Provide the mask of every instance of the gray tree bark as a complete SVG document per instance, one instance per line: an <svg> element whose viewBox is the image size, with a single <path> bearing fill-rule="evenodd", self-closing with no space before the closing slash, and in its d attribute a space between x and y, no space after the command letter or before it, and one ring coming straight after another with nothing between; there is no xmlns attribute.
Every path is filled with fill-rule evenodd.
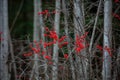
<svg viewBox="0 0 120 80"><path fill-rule="evenodd" d="M117 59L113 62L116 64L113 65L114 67L113 71L112 80L119 80L120 74L120 46L119 46L116 52L117 52L116 58L117 56Z"/></svg>
<svg viewBox="0 0 120 80"><path fill-rule="evenodd" d="M118 48L117 57L117 74L115 74L116 76L116 80L119 80L120 76L120 47Z"/></svg>
<svg viewBox="0 0 120 80"><path fill-rule="evenodd" d="M59 46L58 48L58 43L57 41L55 45L54 43L53 50L53 61L52 74L52 80L58 80L58 56L59 52L58 54ZM57 13L55 15L54 28L57 34L58 35L59 35L59 31L60 21L60 6L61 4L60 0L56 0L56 3L55 10Z"/></svg>
<svg viewBox="0 0 120 80"><path fill-rule="evenodd" d="M40 41L40 20L38 14L40 6L40 2L41 4L40 0L34 0L34 27L33 36L33 40L38 41L36 42ZM35 79L36 80L40 80L39 71L38 65L39 67L38 60L38 55L36 54L34 54L34 60L35 60L33 64L35 64L33 66L33 70L32 71L34 72L32 72L30 80ZM35 45L34 46L35 48Z"/></svg>
<svg viewBox="0 0 120 80"><path fill-rule="evenodd" d="M103 39L104 43L103 42L104 48L105 48L106 47L111 48L111 43L112 33L111 35L112 27L112 0L104 0L104 35ZM103 80L111 80L111 58L110 54L106 49L104 49L103 54L103 71L102 69L103 75L102 73L103 77Z"/></svg>
<svg viewBox="0 0 120 80"><path fill-rule="evenodd" d="M45 28L44 29L45 25L43 21L43 16L41 15L39 15L40 23L40 30L41 32L39 34L41 33L41 36L40 34L42 41L42 45L44 44L45 40L44 34ZM45 80L49 80L48 71L47 72L48 65L47 64L47 60L45 59L46 62L44 67L45 69ZM39 5L38 9L39 7L39 12L42 12L42 2L43 1L39 0ZM44 46L42 46L43 50L44 51L46 52L46 48L45 50ZM43 57L47 55L45 53L45 55ZM47 14L46 15L47 17Z"/></svg>
<svg viewBox="0 0 120 80"><path fill-rule="evenodd" d="M0 43L0 80L10 80L10 75L8 71L8 62L7 64L9 52L8 37L8 29L9 31L8 26L8 1L6 0L0 0L0 32L2 32L1 36L4 40L3 39Z"/></svg>
<svg viewBox="0 0 120 80"><path fill-rule="evenodd" d="M84 13L83 9L84 11L83 7L84 9L83 5L82 0L74 0L73 3L74 1L73 5L74 3L74 22L75 26L74 24L75 28L75 35L78 34L79 34L79 36L84 34L85 33L84 26ZM86 51L84 48L84 50L79 53L84 57L82 57L76 56L76 65L78 65L77 80L87 80L87 64L89 64L85 61L87 61L87 58L85 58L86 56ZM84 42L83 44L85 44Z"/></svg>

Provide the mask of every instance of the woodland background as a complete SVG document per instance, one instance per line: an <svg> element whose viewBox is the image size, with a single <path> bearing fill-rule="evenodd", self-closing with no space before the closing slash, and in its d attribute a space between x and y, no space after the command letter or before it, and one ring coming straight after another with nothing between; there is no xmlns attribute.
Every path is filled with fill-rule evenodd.
<svg viewBox="0 0 120 80"><path fill-rule="evenodd" d="M0 80L120 80L120 0L0 0Z"/></svg>

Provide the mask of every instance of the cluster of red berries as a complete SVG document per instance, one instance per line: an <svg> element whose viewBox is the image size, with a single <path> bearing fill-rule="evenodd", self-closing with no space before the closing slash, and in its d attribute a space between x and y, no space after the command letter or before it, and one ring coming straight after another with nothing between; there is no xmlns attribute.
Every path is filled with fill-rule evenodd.
<svg viewBox="0 0 120 80"><path fill-rule="evenodd" d="M84 43L85 41L86 35L87 37L88 32L87 31L84 35L80 36L77 34L76 34L75 47L76 52L78 53L83 49L86 47Z"/></svg>
<svg viewBox="0 0 120 80"><path fill-rule="evenodd" d="M59 39L57 33L53 30L49 30L49 28L47 27L45 28L46 34L43 35L46 37L48 37L53 40L50 42L43 42L43 47L45 48L57 43L58 41L58 46L61 48L69 43L66 41L65 42L65 38L68 38L65 36L63 36L60 38ZM51 60L51 56L49 55L44 55L47 53L45 51L41 51L40 45L42 44L42 40L38 41L40 42L34 41L34 48L31 44L30 47L34 53L40 55L39 53L41 53L41 54L45 59L50 60ZM26 57L32 56L32 52L29 52L24 54L22 55ZM64 55L64 58L67 58L67 53L65 57Z"/></svg>
<svg viewBox="0 0 120 80"><path fill-rule="evenodd" d="M50 16L50 14L55 14L59 12L55 11L50 12L47 10L45 10L41 12L38 12L38 15L45 15Z"/></svg>
<svg viewBox="0 0 120 80"><path fill-rule="evenodd" d="M118 0L114 0L115 3L118 3L120 1Z"/></svg>
<svg viewBox="0 0 120 80"><path fill-rule="evenodd" d="M2 32L0 32L0 41L1 41L4 39L1 37L2 33Z"/></svg>
<svg viewBox="0 0 120 80"><path fill-rule="evenodd" d="M119 20L120 20L120 15L113 13L113 16Z"/></svg>
<svg viewBox="0 0 120 80"><path fill-rule="evenodd" d="M106 46L103 48L102 46L98 45L95 47L101 51L106 50L109 54L112 58L112 52L111 48L110 48Z"/></svg>

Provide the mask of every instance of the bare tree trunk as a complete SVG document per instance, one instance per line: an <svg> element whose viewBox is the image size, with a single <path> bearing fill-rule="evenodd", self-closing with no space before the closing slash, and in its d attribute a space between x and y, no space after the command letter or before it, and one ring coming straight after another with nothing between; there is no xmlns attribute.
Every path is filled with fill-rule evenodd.
<svg viewBox="0 0 120 80"><path fill-rule="evenodd" d="M59 55L58 51L59 47L58 48L58 43L57 41L55 45L54 43L53 50L53 63L52 72L53 70L52 75L52 80L58 80L58 53ZM57 34L58 36L59 34L59 29L60 23L59 25L60 21L60 4L61 4L60 0L56 0L56 7L55 11L57 12L55 15L54 28Z"/></svg>
<svg viewBox="0 0 120 80"><path fill-rule="evenodd" d="M9 39L10 51L11 58L13 63L12 64L14 75L14 80L17 80L17 75L16 77L17 73L17 69L16 66L14 53L13 48L12 40L9 32Z"/></svg>
<svg viewBox="0 0 120 80"><path fill-rule="evenodd" d="M117 56L116 54L117 58L114 62L116 64L112 65L114 66L113 72L113 74L112 78L113 76L112 80L119 80L120 78L120 48L119 46L116 52L117 52Z"/></svg>
<svg viewBox="0 0 120 80"><path fill-rule="evenodd" d="M83 6L82 0L74 0L74 4L73 2L74 6L74 17L75 31L75 35L78 34L83 35L85 33L84 26L84 13L83 9L84 11ZM77 73L77 80L87 80L87 61L86 63L87 59L86 57L85 59L86 55L86 50L83 50L81 53L81 54L83 57L76 56L76 62L77 60L76 64L78 65L78 69L79 71ZM83 44L85 44L84 42Z"/></svg>
<svg viewBox="0 0 120 80"><path fill-rule="evenodd" d="M64 15L65 29L64 27L67 38L67 41L70 42L69 38L68 29L68 12L66 7L65 0L62 0L62 4ZM71 52L70 44L67 45L68 52L70 56L69 57L70 64L71 68L72 78L72 80L76 80L75 77L75 69L73 63L73 58L71 54L70 55Z"/></svg>
<svg viewBox="0 0 120 80"><path fill-rule="evenodd" d="M6 0L0 0L0 32L2 32L4 33L0 35L3 35L1 36L4 40L3 39L0 43L0 80L10 80L10 75L8 71L8 61L7 63L8 59L9 52L8 37L8 29L9 31L8 26L8 1Z"/></svg>
<svg viewBox="0 0 120 80"><path fill-rule="evenodd" d="M112 11L112 0L105 0L104 3L104 39L103 37L104 41L103 39L104 43L103 42L104 48L108 47L106 48L109 48L111 47L111 43L112 33L111 35L112 27L112 15L111 17ZM103 80L111 80L111 57L109 51L108 51L105 49L104 49L103 56L103 75L102 73L103 77Z"/></svg>
<svg viewBox="0 0 120 80"><path fill-rule="evenodd" d="M40 26L39 23L40 25L40 20L38 14L37 14L39 11L40 4L40 0L34 0L34 29L33 33L34 31L33 38L35 41L39 41L40 39ZM33 70L31 78L31 80L33 75L34 75L33 79L38 80L40 80L39 73L39 71L38 64L39 66L38 61L38 55L36 54L34 54L34 58L35 62L34 60ZM34 46L35 46L35 45L34 44Z"/></svg>
<svg viewBox="0 0 120 80"><path fill-rule="evenodd" d="M41 15L39 15L40 21L40 25L41 33L42 45L44 44L45 40L44 34L45 28L44 30L45 25L43 21L43 16ZM45 69L45 80L49 80L48 71L47 72L48 65L47 64L47 60L45 59L46 62L44 67ZM39 12L42 12L42 1L40 0L39 1L40 6L39 4L40 8L39 6ZM46 48L45 50L44 46L42 46L44 52L46 52ZM43 55L46 56L46 55L47 54ZM47 13L46 16L48 15Z"/></svg>
<svg viewBox="0 0 120 80"><path fill-rule="evenodd" d="M117 80L119 80L120 78L120 47L118 48L117 59L117 71L116 76L117 74L116 79Z"/></svg>

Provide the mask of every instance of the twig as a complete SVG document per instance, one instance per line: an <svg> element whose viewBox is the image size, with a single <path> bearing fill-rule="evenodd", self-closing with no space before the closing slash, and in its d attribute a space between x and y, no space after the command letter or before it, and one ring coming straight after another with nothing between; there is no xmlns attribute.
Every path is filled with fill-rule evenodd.
<svg viewBox="0 0 120 80"><path fill-rule="evenodd" d="M12 23L12 25L10 29L10 33L14 27L15 23L16 22L19 15L23 6L23 4L24 0L22 0L18 10L16 15Z"/></svg>
<svg viewBox="0 0 120 80"><path fill-rule="evenodd" d="M93 43L95 32L97 23L100 10L102 2L102 0L100 0L99 4L96 15L95 21L93 29L92 36L90 42L89 52L91 53L91 51Z"/></svg>

